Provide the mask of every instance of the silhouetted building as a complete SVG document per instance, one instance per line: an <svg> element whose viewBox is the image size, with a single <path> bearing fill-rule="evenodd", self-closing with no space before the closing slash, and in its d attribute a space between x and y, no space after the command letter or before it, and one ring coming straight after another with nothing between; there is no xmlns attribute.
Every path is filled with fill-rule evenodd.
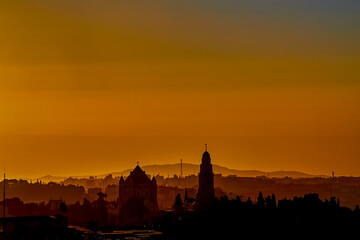
<svg viewBox="0 0 360 240"><path fill-rule="evenodd" d="M88 199L90 202L95 201L98 197L98 193L103 191L101 190L103 189L96 187L94 188L89 188L88 191Z"/></svg>
<svg viewBox="0 0 360 240"><path fill-rule="evenodd" d="M200 208L206 207L212 204L214 200L215 196L214 185L214 178L213 169L212 167L210 155L207 150L207 145L205 145L205 151L203 154L202 158L202 162L200 166L199 182L199 186L197 198L197 206Z"/></svg>
<svg viewBox="0 0 360 240"><path fill-rule="evenodd" d="M118 198L118 186L114 184L110 185L108 185L105 190L105 194L107 195L107 201L116 201Z"/></svg>
<svg viewBox="0 0 360 240"><path fill-rule="evenodd" d="M151 180L141 168L137 165L135 168L125 180L121 176L119 183L119 202L120 214L123 215L120 211L133 212L139 211L139 203L143 209L146 214L152 214L158 210L157 195L157 182L154 176ZM132 206L138 209L128 209Z"/></svg>

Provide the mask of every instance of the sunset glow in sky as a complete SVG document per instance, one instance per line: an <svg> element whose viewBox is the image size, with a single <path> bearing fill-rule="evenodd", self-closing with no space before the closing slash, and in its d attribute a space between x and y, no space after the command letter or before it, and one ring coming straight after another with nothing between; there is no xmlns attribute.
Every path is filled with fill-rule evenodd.
<svg viewBox="0 0 360 240"><path fill-rule="evenodd" d="M237 169L253 169L265 171L294 170L314 174L360 175L360 2L355 0L325 0L241 1L237 0L131 1L72 1L41 0L37 1L3 1L0 5L0 164L5 165L9 178L38 177L48 174L66 176L108 173L131 168L139 161L141 165L175 163L182 157L184 162L199 163L206 142L214 164Z"/></svg>

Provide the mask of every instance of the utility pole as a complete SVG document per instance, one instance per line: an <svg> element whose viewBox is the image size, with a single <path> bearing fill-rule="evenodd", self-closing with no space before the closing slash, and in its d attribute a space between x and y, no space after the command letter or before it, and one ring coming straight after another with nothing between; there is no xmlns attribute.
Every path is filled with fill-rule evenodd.
<svg viewBox="0 0 360 240"><path fill-rule="evenodd" d="M6 175L4 172L4 180L3 185L4 183L3 190L3 217L5 221L5 197L6 199L5 190L5 185L6 179Z"/></svg>
<svg viewBox="0 0 360 240"><path fill-rule="evenodd" d="M6 200L5 189L6 175L5 171L4 173L3 190L3 224L2 229L3 227L2 231L3 229L3 236L5 236L5 198Z"/></svg>
<svg viewBox="0 0 360 240"><path fill-rule="evenodd" d="M182 159L180 160L181 166L181 172L180 176L182 179L183 175L182 162Z"/></svg>

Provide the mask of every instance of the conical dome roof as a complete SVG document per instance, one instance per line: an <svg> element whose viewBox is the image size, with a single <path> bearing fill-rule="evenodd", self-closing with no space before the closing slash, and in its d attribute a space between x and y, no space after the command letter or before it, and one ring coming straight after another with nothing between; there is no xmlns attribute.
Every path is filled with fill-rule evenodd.
<svg viewBox="0 0 360 240"><path fill-rule="evenodd" d="M207 164L211 163L211 160L209 152L205 151L202 156L202 164Z"/></svg>
<svg viewBox="0 0 360 240"><path fill-rule="evenodd" d="M138 164L135 168L126 179L125 182L127 183L131 181L136 184L150 184L151 182L151 181L147 175L146 175L145 171L142 170Z"/></svg>

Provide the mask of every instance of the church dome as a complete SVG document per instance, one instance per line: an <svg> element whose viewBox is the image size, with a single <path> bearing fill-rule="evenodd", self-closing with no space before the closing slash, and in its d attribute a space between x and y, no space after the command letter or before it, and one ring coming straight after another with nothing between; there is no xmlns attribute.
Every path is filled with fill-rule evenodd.
<svg viewBox="0 0 360 240"><path fill-rule="evenodd" d="M205 164L203 163L208 164L212 161L211 160L210 155L208 151L205 151L202 156L202 163Z"/></svg>
<svg viewBox="0 0 360 240"><path fill-rule="evenodd" d="M205 151L202 156L203 160L205 158L210 158L210 155L208 151Z"/></svg>

